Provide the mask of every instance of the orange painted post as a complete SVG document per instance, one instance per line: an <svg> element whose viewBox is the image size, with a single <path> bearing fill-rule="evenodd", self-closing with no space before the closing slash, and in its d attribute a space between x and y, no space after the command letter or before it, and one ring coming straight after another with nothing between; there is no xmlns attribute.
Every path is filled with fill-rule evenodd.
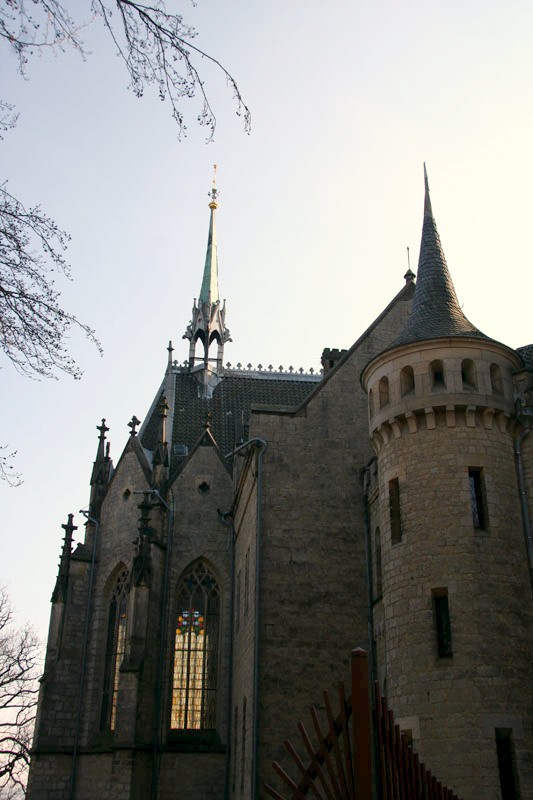
<svg viewBox="0 0 533 800"><path fill-rule="evenodd" d="M371 720L368 675L368 653L361 648L353 649L351 656L352 704L352 721L354 756L354 765L356 796L357 800L372 800L372 769L371 746Z"/></svg>

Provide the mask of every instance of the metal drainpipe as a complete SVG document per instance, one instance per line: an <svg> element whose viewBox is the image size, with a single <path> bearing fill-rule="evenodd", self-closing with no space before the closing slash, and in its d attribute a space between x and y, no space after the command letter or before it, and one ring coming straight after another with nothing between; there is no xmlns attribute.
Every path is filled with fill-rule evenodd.
<svg viewBox="0 0 533 800"><path fill-rule="evenodd" d="M530 581L533 581L533 539L529 512L522 454L522 442L532 430L528 427L521 432L516 434L514 442L515 461L516 467L519 490L522 515L523 527L530 577Z"/></svg>
<svg viewBox="0 0 533 800"><path fill-rule="evenodd" d="M87 521L95 526L89 578L89 582L86 611L84 623L82 646L81 672L78 693L78 699L75 732L72 756L72 761L69 790L69 799L73 800L77 774L77 760L81 727L81 722L83 699L83 694L87 669L87 656L90 620L92 609L92 595L93 589L96 557L97 541L100 523L94 518L90 516L88 511L80 510L79 513L86 517Z"/></svg>
<svg viewBox="0 0 533 800"><path fill-rule="evenodd" d="M224 796L225 800L229 800L230 791L229 787L230 783L231 760L232 754L232 735L233 731L232 720L233 694L233 652L234 638L233 634L234 626L234 587L235 565L235 536L234 521L229 512L224 513L218 509L219 518L222 523L229 528L231 553L230 554L230 615L229 638L229 650L228 659L229 665L227 687L227 739L224 787Z"/></svg>
<svg viewBox="0 0 533 800"><path fill-rule="evenodd" d="M374 591L371 552L371 538L370 521L368 505L368 494L363 494L364 510L365 542L366 577L367 579L368 603L368 614L367 618L368 634L368 646L370 653L370 681L372 686L376 678L376 665L374 641L373 605L374 603L373 597Z"/></svg>
<svg viewBox="0 0 533 800"><path fill-rule="evenodd" d="M363 497L364 507L365 543L366 574L367 578L368 600L368 616L367 623L368 627L369 649L370 681L370 686L373 687L377 677L377 659L375 649L374 628L373 615L374 603L373 596L374 592L373 575L371 553L371 538L370 519L368 501L368 494L364 493ZM377 781L373 781L373 793L378 791L376 784L379 780L379 771L374 768L379 762L378 744L377 737L377 729L374 723L375 717L375 708L374 693L372 690L371 695L371 699L373 715L372 734L372 757L374 773L377 777ZM369 469L370 465L366 467Z"/></svg>
<svg viewBox="0 0 533 800"><path fill-rule="evenodd" d="M251 446L256 445L258 450L256 480L257 478L257 503L256 510L257 514L256 527L256 558L255 581L255 630L254 653L253 704L253 722L252 775L252 800L256 800L259 796L258 777L258 735L259 721L258 717L259 679L259 659L260 649L259 645L260 623L260 584L261 562L262 526L262 479L263 455L267 448L266 440L256 437L244 443L227 455L226 459Z"/></svg>
<svg viewBox="0 0 533 800"><path fill-rule="evenodd" d="M165 503L158 490L151 490L151 494L156 496L166 509L167 513L167 536L160 616L160 645L155 690L155 707L152 752L152 765L150 799L154 800L157 796L159 773L158 764L161 722L161 712L162 704L161 700L167 636L167 627L168 591L170 576L170 566L173 538L174 501L172 495L171 487L169 491L172 498L170 504Z"/></svg>

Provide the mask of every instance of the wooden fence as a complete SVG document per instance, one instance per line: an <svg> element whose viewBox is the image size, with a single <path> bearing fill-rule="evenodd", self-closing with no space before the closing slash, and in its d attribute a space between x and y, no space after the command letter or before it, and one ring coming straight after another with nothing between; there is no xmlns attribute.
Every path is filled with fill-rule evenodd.
<svg viewBox="0 0 533 800"><path fill-rule="evenodd" d="M339 683L338 696L339 713L334 715L329 693L324 691L325 722L321 722L315 706L311 708L311 718L316 742L315 746L302 722L297 723L305 754L303 758L288 740L283 743L293 762L293 778L277 761L272 766L285 786L284 795L269 785L265 785L266 792L276 800L305 800L309 797L315 800L370 800L374 797L384 800L461 800L453 792L442 785L420 761L408 742L406 735L402 734L376 683L374 691L374 713L375 747L373 748L367 653L361 649L355 649L351 656L351 695L346 697L344 683Z"/></svg>

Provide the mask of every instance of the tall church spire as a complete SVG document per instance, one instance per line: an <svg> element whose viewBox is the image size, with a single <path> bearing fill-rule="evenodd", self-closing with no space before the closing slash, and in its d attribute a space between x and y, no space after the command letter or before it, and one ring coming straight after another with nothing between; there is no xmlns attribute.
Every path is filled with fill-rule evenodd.
<svg viewBox="0 0 533 800"><path fill-rule="evenodd" d="M199 303L215 303L219 301L218 284L218 263L216 233L216 218L215 213L218 206L217 199L218 195L218 191L216 187L216 165L214 165L214 171L213 186L210 193L211 199L209 206L211 210L207 249L202 284L199 299Z"/></svg>
<svg viewBox="0 0 533 800"><path fill-rule="evenodd" d="M198 301L194 300L191 320L184 335L190 341L189 360L189 368L199 373L198 377L204 388L204 395L208 396L220 378L222 370L224 344L231 340L229 330L225 324L225 301L221 307L218 285L218 266L216 232L216 216L218 192L216 185L216 164L213 186L209 194L210 221L207 248L202 283ZM216 342L216 355L209 353L212 344ZM200 353L196 353L198 342L202 345Z"/></svg>
<svg viewBox="0 0 533 800"><path fill-rule="evenodd" d="M393 342L392 347L426 339L463 336L488 339L465 316L459 304L443 251L432 210L426 167L424 163L425 196L424 201L424 216L416 285L411 313L403 330L398 338Z"/></svg>

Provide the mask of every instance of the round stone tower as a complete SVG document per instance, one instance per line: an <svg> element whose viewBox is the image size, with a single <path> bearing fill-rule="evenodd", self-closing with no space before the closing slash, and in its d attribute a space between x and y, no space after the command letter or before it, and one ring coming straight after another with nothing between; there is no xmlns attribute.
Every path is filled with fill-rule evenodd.
<svg viewBox="0 0 533 800"><path fill-rule="evenodd" d="M380 639L377 649L378 672L398 722L412 734L414 747L435 776L466 800L533 797L531 707L532 594L514 451L520 436L513 396L513 373L522 366L518 353L481 333L462 314L447 267L432 212L426 175L425 210L416 288L411 314L402 333L389 349L372 360L363 371L362 382L368 394L370 435L377 455L378 488L370 518L374 567L374 625Z"/></svg>

